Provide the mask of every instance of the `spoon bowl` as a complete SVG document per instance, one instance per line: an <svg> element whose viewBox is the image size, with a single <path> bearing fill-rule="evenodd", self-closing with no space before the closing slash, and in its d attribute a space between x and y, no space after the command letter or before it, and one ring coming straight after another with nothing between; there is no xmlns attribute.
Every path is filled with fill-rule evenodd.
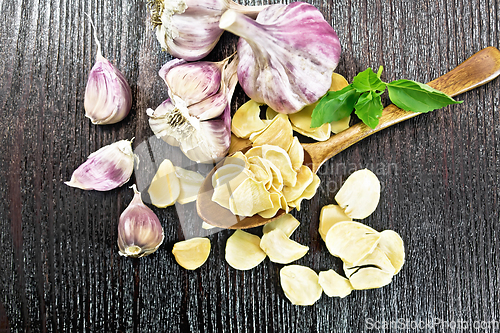
<svg viewBox="0 0 500 333"><path fill-rule="evenodd" d="M331 136L328 140L321 142L302 144L304 151L304 164L310 167L314 173L329 159L362 139L390 126L421 114L402 110L392 104L384 108L377 127L373 129L360 122L337 134ZM453 97L487 83L500 75L500 51L493 47L488 47L475 54L451 71L428 83L428 85ZM217 169L224 164L222 160L211 171L205 179L200 189L197 199L197 213L208 224L218 227L232 229L243 229L261 226L277 218L285 213L282 209L272 218L262 218L259 214L249 217L236 216L226 209L212 201L213 188L212 183L212 176ZM245 147L242 151L247 151L251 147Z"/></svg>

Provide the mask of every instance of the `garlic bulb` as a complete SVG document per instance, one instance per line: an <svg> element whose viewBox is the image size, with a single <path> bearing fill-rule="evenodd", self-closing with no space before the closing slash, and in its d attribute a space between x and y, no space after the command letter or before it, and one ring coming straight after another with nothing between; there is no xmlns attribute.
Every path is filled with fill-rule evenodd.
<svg viewBox="0 0 500 333"><path fill-rule="evenodd" d="M101 148L88 156L87 160L74 171L70 181L65 182L66 185L86 190L92 190L105 191L113 189L123 185L129 180L132 174L133 170L135 156L131 146L132 140L122 140Z"/></svg>
<svg viewBox="0 0 500 333"><path fill-rule="evenodd" d="M98 47L96 58L96 62L90 71L85 92L84 103L85 115L91 120L93 124L114 124L124 119L128 114L131 108L132 102L132 95L130 87L122 73L108 60L102 56L100 43L96 36L95 27L91 21L94 30L95 38Z"/></svg>
<svg viewBox="0 0 500 333"><path fill-rule="evenodd" d="M237 81L236 73L238 60L237 56L231 56L218 63L204 61L193 63L188 63L183 60L177 59L170 61L162 67L159 73L167 85L170 98L163 102L156 110L148 109L149 123L151 128L157 137L174 146L179 146L186 156L195 162L209 163L216 161L225 156L229 148L231 131L230 104Z"/></svg>
<svg viewBox="0 0 500 333"><path fill-rule="evenodd" d="M118 240L119 254L122 255L136 258L148 255L156 251L162 243L164 238L164 233L160 222L156 214L144 204L141 198L141 194L137 189L135 183L132 187L134 191L134 197L130 204L122 213L119 220L118 231Z"/></svg>
<svg viewBox="0 0 500 333"><path fill-rule="evenodd" d="M327 92L331 84L332 74L338 63L341 50L339 40L334 30L324 19L320 11L310 4L295 2L289 5L271 5L258 14L256 21L233 10L228 10L222 15L219 26L241 37L238 43L238 53L240 60L238 67L238 76L239 82L246 94L255 102L266 104L276 111L282 113L295 113L304 107L317 101Z"/></svg>
<svg viewBox="0 0 500 333"><path fill-rule="evenodd" d="M195 61L207 56L215 46L223 32L219 27L219 21L221 16L227 9L231 8L247 15L255 17L265 6L245 6L239 5L230 0L150 0L149 4L151 11L151 21L155 29L157 39L160 43L163 49L167 50L172 56L189 61Z"/></svg>

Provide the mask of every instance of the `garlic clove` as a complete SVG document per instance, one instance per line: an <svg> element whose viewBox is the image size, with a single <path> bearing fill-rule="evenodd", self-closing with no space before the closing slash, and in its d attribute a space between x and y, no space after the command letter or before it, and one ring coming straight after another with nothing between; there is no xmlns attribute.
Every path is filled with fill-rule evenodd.
<svg viewBox="0 0 500 333"><path fill-rule="evenodd" d="M178 177L177 178L175 168L170 160L166 159L161 164L152 180L148 190L152 204L160 208L164 208L173 205L176 201L180 194L180 183Z"/></svg>
<svg viewBox="0 0 500 333"><path fill-rule="evenodd" d="M130 180L133 170L135 156L133 153L131 144L133 140L122 140L103 147L88 156L87 160L74 171L70 181L65 182L66 185L86 190L90 190L107 191L121 186Z"/></svg>
<svg viewBox="0 0 500 333"><path fill-rule="evenodd" d="M155 213L142 202L140 192L138 192L135 183L132 187L134 191L134 197L128 207L124 210L120 216L118 227L118 239L119 255L137 258L148 255L156 251L162 243L164 239L163 229L159 220Z"/></svg>
<svg viewBox="0 0 500 333"><path fill-rule="evenodd" d="M316 102L327 92L331 85L332 74L338 63L340 55L340 42L334 30L324 19L320 11L313 6L302 2L296 2L289 5L271 5L258 14L256 21L232 10L228 10L221 16L219 27L235 34L241 37L238 43L238 53L240 57L240 62L238 66L238 76L240 84L247 95L256 102L266 104L276 111L282 113L294 113L300 110L305 106Z"/></svg>
<svg viewBox="0 0 500 333"><path fill-rule="evenodd" d="M90 21L94 30L95 40L98 46L96 61L89 74L85 92L84 101L85 116L89 118L93 124L103 125L116 123L124 119L128 114L132 105L132 95L130 87L123 74L108 60L102 56L100 43L97 38L94 23Z"/></svg>

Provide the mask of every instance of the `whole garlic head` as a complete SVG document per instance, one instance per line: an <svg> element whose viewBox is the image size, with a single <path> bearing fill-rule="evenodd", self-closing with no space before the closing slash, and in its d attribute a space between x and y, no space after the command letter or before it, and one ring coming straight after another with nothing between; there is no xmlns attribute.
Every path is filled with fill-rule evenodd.
<svg viewBox="0 0 500 333"><path fill-rule="evenodd" d="M241 37L238 43L238 53L240 60L238 67L238 76L239 82L246 94L254 101L266 104L279 113L296 113L305 106L318 101L330 88L332 74L338 63L341 51L340 42L334 30L324 19L320 11L310 4L295 2L289 5L271 5L258 14L256 21L233 10L228 10L222 15L219 26Z"/></svg>
<svg viewBox="0 0 500 333"><path fill-rule="evenodd" d="M237 56L231 56L220 62L205 62L187 63L183 60L177 59L171 61L164 65L159 73L167 85L170 98L163 102L156 110L148 109L149 123L151 128L157 137L174 146L179 146L186 156L195 162L214 162L225 156L229 149L231 130L230 104L237 81L236 69L238 60Z"/></svg>

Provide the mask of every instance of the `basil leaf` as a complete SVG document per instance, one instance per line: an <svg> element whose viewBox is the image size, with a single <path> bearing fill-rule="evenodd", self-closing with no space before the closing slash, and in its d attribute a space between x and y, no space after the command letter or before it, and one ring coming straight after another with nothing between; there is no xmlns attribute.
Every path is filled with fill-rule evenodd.
<svg viewBox="0 0 500 333"><path fill-rule="evenodd" d="M390 101L400 108L408 111L417 112L427 112L444 107L451 104L458 104L463 102L461 101L456 101L444 93L425 84L409 80L398 80L387 84Z"/></svg>
<svg viewBox="0 0 500 333"><path fill-rule="evenodd" d="M355 114L367 125L372 128L374 128L378 125L380 116L382 115L383 107L380 96L384 92L378 93L374 91L370 91L362 94L359 99L355 106Z"/></svg>
<svg viewBox="0 0 500 333"><path fill-rule="evenodd" d="M314 109L312 113L311 127L315 128L327 123L345 118L351 114L360 95L350 84L348 86L338 91L329 91L319 102Z"/></svg>
<svg viewBox="0 0 500 333"><path fill-rule="evenodd" d="M366 70L357 74L353 79L352 85L356 90L356 91L361 93L364 92L377 90L380 91L384 91L386 88L386 84L380 80L380 78L371 68L367 68ZM381 75L381 71L379 70L379 71Z"/></svg>

